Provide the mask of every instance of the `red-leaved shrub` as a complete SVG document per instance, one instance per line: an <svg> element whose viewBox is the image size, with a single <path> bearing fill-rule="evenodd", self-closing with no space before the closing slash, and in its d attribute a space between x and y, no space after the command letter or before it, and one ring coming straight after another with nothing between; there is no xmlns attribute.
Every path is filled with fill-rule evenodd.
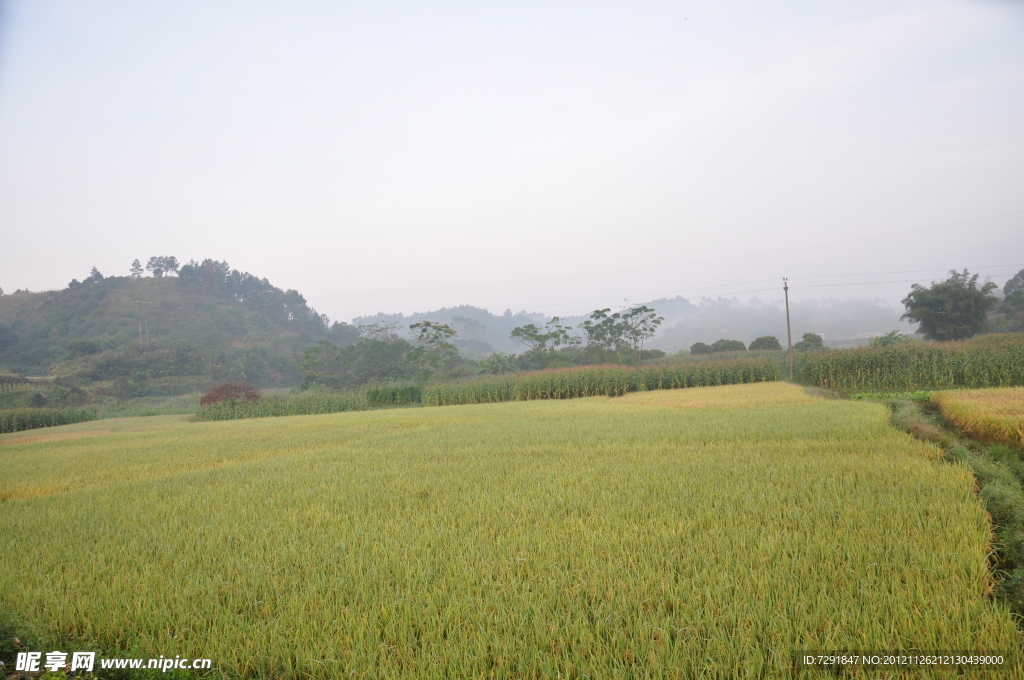
<svg viewBox="0 0 1024 680"><path fill-rule="evenodd" d="M260 392L256 387L249 383L237 381L233 381L216 385L206 394L200 399L200 405L205 406L225 400L244 401L249 402L258 401L260 398Z"/></svg>

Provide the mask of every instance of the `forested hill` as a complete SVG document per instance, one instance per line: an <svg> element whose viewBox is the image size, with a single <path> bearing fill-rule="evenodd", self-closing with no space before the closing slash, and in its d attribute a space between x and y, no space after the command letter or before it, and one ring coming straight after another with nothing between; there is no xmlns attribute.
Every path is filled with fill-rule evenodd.
<svg viewBox="0 0 1024 680"><path fill-rule="evenodd" d="M280 290L265 279L230 269L225 262L206 261L182 266L177 276L104 277L98 272L81 282L74 281L64 290L35 293L23 292L0 296L0 367L28 375L45 375L49 372L88 380L147 379L194 375L212 379L243 378L264 386L298 384L298 364L306 346L323 338L343 345L356 341L356 329L346 324L333 324L309 306L296 290Z"/></svg>

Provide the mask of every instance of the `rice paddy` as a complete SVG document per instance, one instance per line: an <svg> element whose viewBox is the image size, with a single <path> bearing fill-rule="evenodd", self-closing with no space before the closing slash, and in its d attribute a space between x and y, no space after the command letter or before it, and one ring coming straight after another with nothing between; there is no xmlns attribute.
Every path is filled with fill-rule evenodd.
<svg viewBox="0 0 1024 680"><path fill-rule="evenodd" d="M974 438L1024 447L1024 388L995 388L990 389L947 391L933 394L930 399L940 410L947 421Z"/></svg>
<svg viewBox="0 0 1024 680"><path fill-rule="evenodd" d="M40 649L86 649L115 654L212 657L216 672L238 677L369 678L790 678L793 650L942 650L1018 652L1022 638L1007 607L991 599L990 526L968 469L942 462L940 450L891 428L880 404L817 399L792 384L764 383L574 399L205 422L174 416L103 421L0 436L0 522L5 540L0 556L0 625Z"/></svg>

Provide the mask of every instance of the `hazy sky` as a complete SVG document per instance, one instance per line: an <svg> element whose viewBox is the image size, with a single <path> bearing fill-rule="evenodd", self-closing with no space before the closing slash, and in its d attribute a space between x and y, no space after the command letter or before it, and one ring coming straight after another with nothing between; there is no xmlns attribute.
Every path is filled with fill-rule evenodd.
<svg viewBox="0 0 1024 680"><path fill-rule="evenodd" d="M58 289L96 266L105 274L125 275L132 260L165 253L183 259L212 257L299 291L332 319L466 304L561 314L679 294L696 301L703 295L780 298L781 276L790 276L794 297L883 298L896 306L913 281L930 282L950 267L974 269L1000 283L1024 266L1024 3L1002 2L572 3L568 2L91 2L51 1L4 3L0 27L0 288Z"/></svg>

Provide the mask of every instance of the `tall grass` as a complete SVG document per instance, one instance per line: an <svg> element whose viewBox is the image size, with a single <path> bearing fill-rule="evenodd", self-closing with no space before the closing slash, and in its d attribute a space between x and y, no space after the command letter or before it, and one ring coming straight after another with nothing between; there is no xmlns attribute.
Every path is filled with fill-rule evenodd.
<svg viewBox="0 0 1024 680"><path fill-rule="evenodd" d="M826 388L851 391L888 390L907 391L925 388L940 389L955 387L1003 387L1024 385L1024 334L1002 334L961 342L937 343L910 343L885 347L866 347L847 350L836 350L801 354L796 363L796 379L802 382Z"/></svg>
<svg viewBox="0 0 1024 680"><path fill-rule="evenodd" d="M593 396L617 396L637 391L774 381L780 378L778 362L763 358L728 360L636 368L607 366L559 369L472 383L435 385L424 390L423 404L433 406L543 399L565 399Z"/></svg>
<svg viewBox="0 0 1024 680"><path fill-rule="evenodd" d="M97 419L99 415L96 408L70 408L66 409L44 408L20 408L14 409L0 410L0 433L5 433L77 423Z"/></svg>
<svg viewBox="0 0 1024 680"><path fill-rule="evenodd" d="M995 389L962 390L933 393L930 401L937 406L946 420L972 437L986 441L1005 443L1024 448L1024 388Z"/></svg>
<svg viewBox="0 0 1024 680"><path fill-rule="evenodd" d="M890 427L887 409L875 403L808 399L801 387L779 383L664 392L607 400L530 401L461 408L402 409L299 418L197 423L172 418L119 421L107 435L68 432L57 442L5 440L0 490L4 550L0 551L0 620L34 650L139 650L138 657L209 657L226 677L261 678L790 678L792 649L1019 651L1022 638L1007 607L990 599L990 527L967 468L942 464L939 450ZM1021 677L1019 665L995 677Z"/></svg>

